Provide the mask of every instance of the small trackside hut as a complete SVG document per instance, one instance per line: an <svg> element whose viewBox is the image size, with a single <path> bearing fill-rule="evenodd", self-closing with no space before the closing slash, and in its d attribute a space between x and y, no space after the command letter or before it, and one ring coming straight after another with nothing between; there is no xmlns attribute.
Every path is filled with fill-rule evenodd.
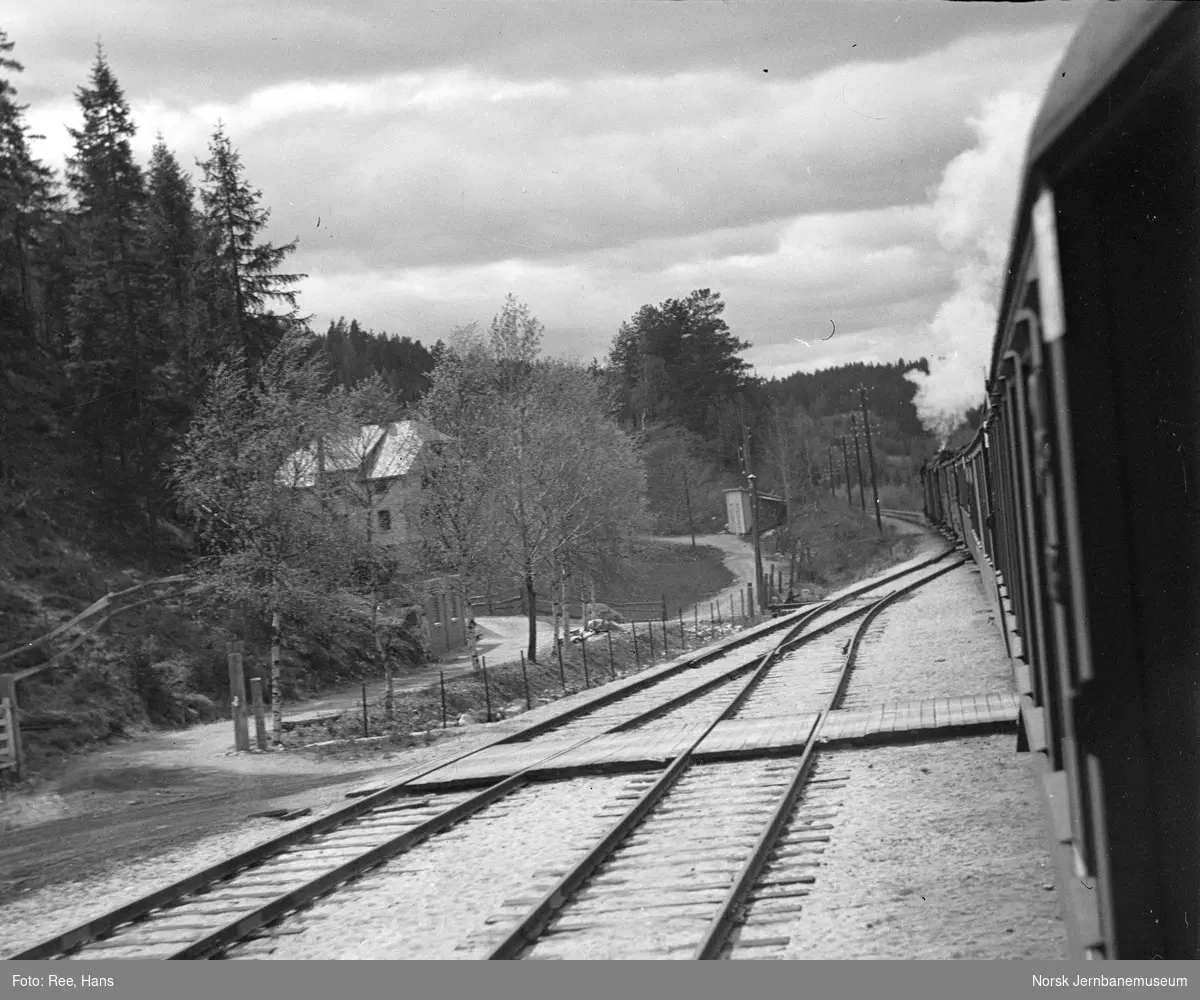
<svg viewBox="0 0 1200 1000"><path fill-rule="evenodd" d="M751 490L746 488L734 488L724 490L727 515L727 528L731 533L744 536L754 532L754 498ZM787 505L782 498L759 492L758 503L761 520L760 531L766 531L785 523L787 519Z"/></svg>
<svg viewBox="0 0 1200 1000"><path fill-rule="evenodd" d="M1105 4L1091 11L1057 70L1031 136L988 382L989 412L973 442L958 453L942 452L923 468L927 515L970 547L998 593L1022 698L1022 730L1043 769L1043 799L1059 858L1059 884L1074 955L1098 958L1200 959L1200 467L1200 4Z"/></svg>

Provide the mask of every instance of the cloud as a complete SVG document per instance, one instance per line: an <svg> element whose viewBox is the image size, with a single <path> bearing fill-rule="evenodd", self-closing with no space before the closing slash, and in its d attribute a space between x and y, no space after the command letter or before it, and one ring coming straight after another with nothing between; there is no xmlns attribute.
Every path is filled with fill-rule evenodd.
<svg viewBox="0 0 1200 1000"><path fill-rule="evenodd" d="M971 186L972 161L952 172L944 168L979 135L980 97L1039 88L1070 33L1047 14L1048 28L962 36L966 25L1027 23L987 5L940 5L938 15L837 1L835 18L766 5L630 5L594 5L474 5L438 23L415 11L410 31L392 30L390 16L368 3L340 22L324 3L298 3L291 18L270 9L222 6L205 22L171 40L179 67L164 56L153 81L129 54L149 47L156 0L140 0L141 34L115 35L107 53L132 103L143 159L160 129L185 166L204 156L207 137L221 118L272 215L269 239L301 241L289 270L307 273L299 302L318 327L343 314L374 328L434 341L465 321L488 321L511 291L546 323L548 352L603 356L619 325L643 304L708 286L723 293L731 328L755 345L746 357L766 374L856 360L932 355L930 317L970 275L954 275L958 250L988 260L971 235L998 192ZM77 123L78 111L62 87L30 109L31 122L50 138L37 151L56 167L70 148L63 122ZM302 48L308 58L279 58L273 43ZM607 16L609 29L590 41L585 26ZM73 85L85 80L89 41ZM857 49L851 35L870 22ZM832 317L839 333L822 342Z"/></svg>
<svg viewBox="0 0 1200 1000"><path fill-rule="evenodd" d="M681 71L716 69L781 78L807 77L852 58L885 62L943 48L962 35L1004 31L1032 31L1079 20L1078 5L908 4L901 11L875 0L808 0L804 3L650 4L613 0L600 4L507 0L503 3L397 4L392 0L357 0L352 6L327 0L207 0L199 17L175 0L43 0L12 6L5 19L27 69L28 100L48 99L84 81L97 38L101 38L131 95L169 101L209 99L227 101L286 79L343 80L393 73L469 67L481 73L522 80L610 75L669 75Z"/></svg>
<svg viewBox="0 0 1200 1000"><path fill-rule="evenodd" d="M911 372L908 377L919 386L915 404L926 428L944 438L960 423L966 410L983 402L985 374L995 330L1010 235L1027 138L1040 102L1036 94L1013 90L991 98L970 122L977 135L977 144L955 157L946 168L932 204L939 244L958 261L954 269L955 291L938 308L926 331L932 355L930 376Z"/></svg>

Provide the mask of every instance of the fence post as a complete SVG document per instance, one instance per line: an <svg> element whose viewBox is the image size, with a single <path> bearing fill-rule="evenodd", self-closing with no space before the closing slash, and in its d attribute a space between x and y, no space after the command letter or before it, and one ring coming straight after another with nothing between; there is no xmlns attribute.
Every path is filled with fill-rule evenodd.
<svg viewBox="0 0 1200 1000"><path fill-rule="evenodd" d="M741 606L741 616L744 622L746 618L746 614L745 597L744 592L739 590L739 599Z"/></svg>
<svg viewBox="0 0 1200 1000"><path fill-rule="evenodd" d="M526 665L524 651L520 650L520 659L523 679L526 696L527 710L531 708L531 699L528 679L526 669Z"/></svg>
<svg viewBox="0 0 1200 1000"><path fill-rule="evenodd" d="M652 619L647 623L648 627L649 654L651 662L655 657L652 626L654 624Z"/></svg>
<svg viewBox="0 0 1200 1000"><path fill-rule="evenodd" d="M0 701L7 700L8 706L7 739L14 763L14 777L21 779L23 772L23 751L18 719L18 705L16 693L16 682L11 674L0 675Z"/></svg>
<svg viewBox="0 0 1200 1000"><path fill-rule="evenodd" d="M637 633L636 630L636 619L631 619L630 623L633 640L633 644L635 656L635 667L640 671L640 656Z"/></svg>
<svg viewBox="0 0 1200 1000"><path fill-rule="evenodd" d="M665 622L668 616L667 605L665 595L661 595L662 613L662 617Z"/></svg>
<svg viewBox="0 0 1200 1000"><path fill-rule="evenodd" d="M364 729L364 737L369 736L369 724L367 698L367 686L365 682L362 683L362 709Z"/></svg>
<svg viewBox="0 0 1200 1000"><path fill-rule="evenodd" d="M681 651L686 651L686 642L684 628L684 623L682 615L682 608L678 608L678 613L680 629L680 637Z"/></svg>
<svg viewBox="0 0 1200 1000"><path fill-rule="evenodd" d="M492 715L490 703L490 693L487 676L486 665L486 657L481 658L483 680L485 696L485 702L487 714L487 721L489 724L492 720Z"/></svg>
<svg viewBox="0 0 1200 1000"><path fill-rule="evenodd" d="M664 653L664 657L669 657L669 647L667 625L667 617L664 615L662 624L664 633L663 639Z"/></svg>
<svg viewBox="0 0 1200 1000"><path fill-rule="evenodd" d="M559 668L560 668L560 680L563 693L566 694L565 670L564 666L563 649L567 638L565 637L556 643Z"/></svg>
<svg viewBox="0 0 1200 1000"><path fill-rule="evenodd" d="M443 609L442 620L445 648L447 652L452 648L451 627L450 621L453 608L451 602L444 593L440 601Z"/></svg>
<svg viewBox="0 0 1200 1000"><path fill-rule="evenodd" d="M267 750L267 733L265 721L265 713L262 689L262 678L257 676L250 679L252 703L255 721L256 737L259 749L263 751Z"/></svg>
<svg viewBox="0 0 1200 1000"><path fill-rule="evenodd" d="M581 626L581 640L580 644L581 648L582 661L585 684L585 688L590 688L590 682L586 649L586 639L583 634L583 629Z"/></svg>
<svg viewBox="0 0 1200 1000"><path fill-rule="evenodd" d="M755 611L753 595L753 583L747 583L745 595L745 599L750 611L751 623L755 624Z"/></svg>
<svg viewBox="0 0 1200 1000"><path fill-rule="evenodd" d="M612 639L611 630L606 633L607 637L611 679L616 680L616 673L615 669Z"/></svg>
<svg viewBox="0 0 1200 1000"><path fill-rule="evenodd" d="M445 687L444 670L439 671L440 677L441 704L442 718L442 727L444 730L447 726L446 707L446 696Z"/></svg>
<svg viewBox="0 0 1200 1000"><path fill-rule="evenodd" d="M242 656L244 645L243 641L234 641L227 644L227 654L231 693L231 709L235 738L235 750L244 751L251 749L244 703L245 695L245 685Z"/></svg>

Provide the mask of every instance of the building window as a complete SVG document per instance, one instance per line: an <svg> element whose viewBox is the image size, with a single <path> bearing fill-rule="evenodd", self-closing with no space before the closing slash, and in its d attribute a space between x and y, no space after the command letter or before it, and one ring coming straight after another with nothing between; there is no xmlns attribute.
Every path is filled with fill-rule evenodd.
<svg viewBox="0 0 1200 1000"><path fill-rule="evenodd" d="M391 530L391 512L385 509L378 512L378 520L380 530L386 532Z"/></svg>

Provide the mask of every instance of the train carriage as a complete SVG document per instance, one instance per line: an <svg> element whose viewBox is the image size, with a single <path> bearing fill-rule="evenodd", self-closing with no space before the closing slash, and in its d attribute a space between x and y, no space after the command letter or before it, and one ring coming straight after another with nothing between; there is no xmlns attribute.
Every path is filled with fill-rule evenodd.
<svg viewBox="0 0 1200 1000"><path fill-rule="evenodd" d="M1032 131L988 381L989 412L973 442L956 455L940 455L923 469L927 515L969 544L995 581L1022 694L1023 739L1042 761L1044 798L1060 861L1060 885L1074 954L1100 958L1200 958L1200 526L1200 461L1200 7L1185 4L1103 4L1091 12L1059 65Z"/></svg>

